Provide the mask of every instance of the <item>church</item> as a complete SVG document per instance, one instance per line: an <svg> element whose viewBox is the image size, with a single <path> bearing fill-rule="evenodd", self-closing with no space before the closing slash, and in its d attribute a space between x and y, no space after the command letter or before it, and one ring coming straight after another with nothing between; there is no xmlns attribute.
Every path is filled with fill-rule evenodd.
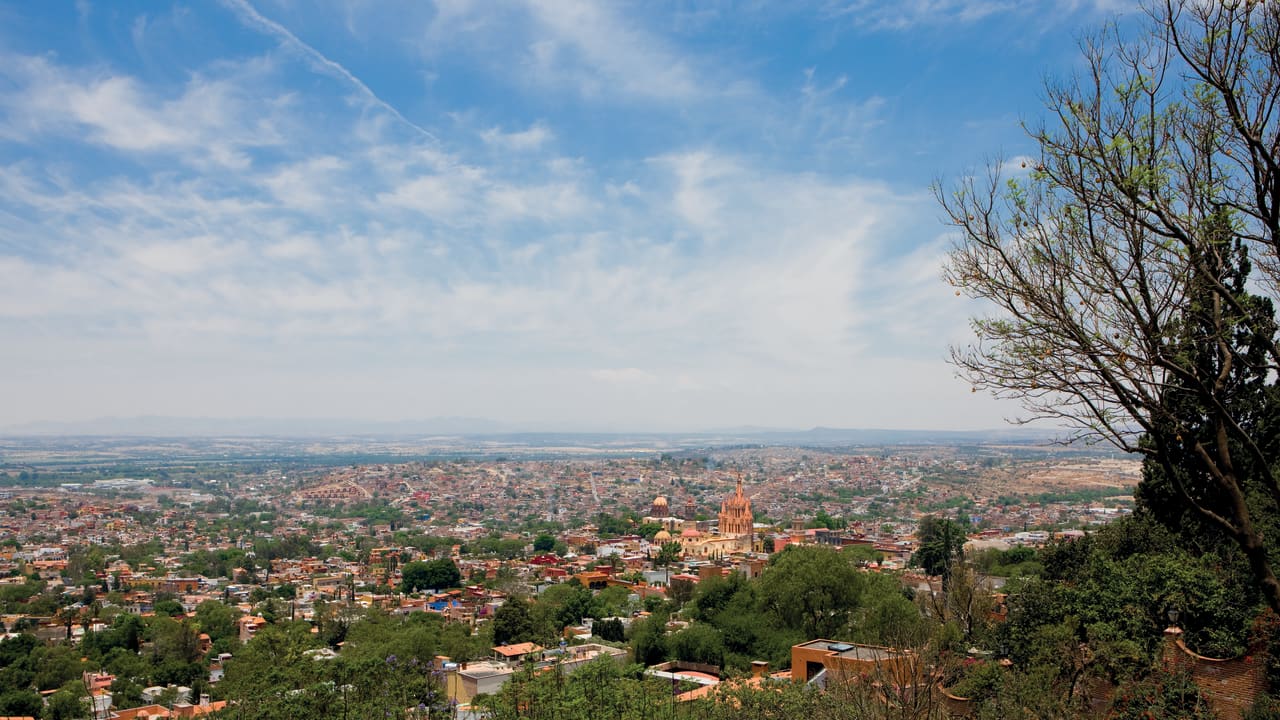
<svg viewBox="0 0 1280 720"><path fill-rule="evenodd" d="M753 518L750 501L744 494L742 481L740 477L736 484L735 492L722 502L719 514L718 534L702 533L696 529L696 523L687 522L678 539L686 556L709 558L728 556L735 553L750 552L753 548Z"/></svg>

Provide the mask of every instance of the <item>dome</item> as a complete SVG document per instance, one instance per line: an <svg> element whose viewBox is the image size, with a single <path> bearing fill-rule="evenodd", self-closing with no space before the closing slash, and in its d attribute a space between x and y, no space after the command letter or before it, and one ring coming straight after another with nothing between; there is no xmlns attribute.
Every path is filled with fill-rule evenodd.
<svg viewBox="0 0 1280 720"><path fill-rule="evenodd" d="M654 517L667 517L671 515L667 499L662 496L658 496L653 500L650 511L650 515Z"/></svg>
<svg viewBox="0 0 1280 720"><path fill-rule="evenodd" d="M691 527L682 531L681 537L688 538L696 538L701 537L702 534L696 529Z"/></svg>
<svg viewBox="0 0 1280 720"><path fill-rule="evenodd" d="M661 542L670 541L672 536L667 530L664 529L659 531L655 534L653 538L654 542Z"/></svg>

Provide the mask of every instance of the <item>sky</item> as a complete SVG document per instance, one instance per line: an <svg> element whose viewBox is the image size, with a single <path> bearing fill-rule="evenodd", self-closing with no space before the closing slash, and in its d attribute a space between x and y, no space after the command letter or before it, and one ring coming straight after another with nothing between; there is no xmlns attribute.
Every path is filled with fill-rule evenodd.
<svg viewBox="0 0 1280 720"><path fill-rule="evenodd" d="M682 431L743 426L950 429L998 428L1019 409L972 392L945 361L948 345L968 341L968 318L982 309L942 282L939 268L953 239L929 187L1002 160L1015 170L1036 150L1019 125L1041 117L1042 83L1077 71L1081 35L1134 12L1118 0L856 0L689 2L434 0L10 1L0 2L0 426L133 416L402 419L484 417L514 428L592 431Z"/></svg>

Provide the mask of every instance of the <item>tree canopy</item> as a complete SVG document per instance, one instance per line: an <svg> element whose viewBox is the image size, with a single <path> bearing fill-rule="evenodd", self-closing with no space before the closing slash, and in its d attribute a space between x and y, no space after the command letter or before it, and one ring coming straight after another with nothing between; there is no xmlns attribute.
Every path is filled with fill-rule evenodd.
<svg viewBox="0 0 1280 720"><path fill-rule="evenodd" d="M952 349L952 361L975 388L1022 401L1028 420L1048 418L1069 426L1070 439L1105 440L1147 459L1162 470L1174 498L1238 546L1272 607L1280 612L1280 589L1265 541L1254 496L1280 503L1280 479L1274 466L1273 421L1257 408L1270 406L1280 362L1280 341L1270 301L1280 286L1280 10L1276 3L1164 0L1149 7L1147 34L1129 43L1115 26L1082 43L1086 69L1074 78L1046 85L1047 120L1027 127L1039 148L1038 158L993 167L936 194L959 234L944 273L960 294L983 300L992 313L973 320L974 343Z"/></svg>
<svg viewBox="0 0 1280 720"><path fill-rule="evenodd" d="M435 560L410 562L402 568L402 591L407 592L413 592L419 590L440 590L458 587L462 578L461 572L453 561L447 557Z"/></svg>

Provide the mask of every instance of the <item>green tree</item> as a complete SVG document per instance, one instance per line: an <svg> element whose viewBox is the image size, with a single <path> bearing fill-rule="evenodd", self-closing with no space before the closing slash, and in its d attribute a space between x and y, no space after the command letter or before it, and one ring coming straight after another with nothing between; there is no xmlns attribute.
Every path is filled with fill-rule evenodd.
<svg viewBox="0 0 1280 720"><path fill-rule="evenodd" d="M922 518L917 535L918 547L911 559L911 564L923 568L928 575L942 576L944 588L949 580L953 564L962 558L966 538L967 525L948 519L930 515Z"/></svg>
<svg viewBox="0 0 1280 720"><path fill-rule="evenodd" d="M612 642L621 642L625 640L625 628L620 618L612 618L605 620L601 620L594 623L593 628L593 634L604 640Z"/></svg>
<svg viewBox="0 0 1280 720"><path fill-rule="evenodd" d="M671 601L675 603L677 607L681 607L692 599L694 595L696 587L695 583L690 580L678 577L668 583L668 596Z"/></svg>
<svg viewBox="0 0 1280 720"><path fill-rule="evenodd" d="M645 665L651 665L663 662L666 658L667 652L667 647L664 627L666 620L665 616L655 615L635 621L632 625L630 642L635 662Z"/></svg>
<svg viewBox="0 0 1280 720"><path fill-rule="evenodd" d="M1049 418L1072 427L1071 438L1108 441L1162 467L1180 502L1238 546L1272 608L1280 612L1280 589L1256 510L1248 501L1252 488L1280 502L1280 485L1265 427L1253 423L1232 372L1262 364L1265 385L1274 386L1280 346L1270 309L1240 293L1241 259L1250 258L1261 271L1260 285L1274 288L1280 279L1280 97L1280 7L1276 3L1163 1L1152 4L1149 31L1140 43L1124 43L1114 30L1084 45L1085 71L1072 80L1047 86L1049 121L1029 129L1040 150L1026 177L1003 178L998 168L937 195L962 237L949 255L946 278L963 292L986 301L996 314L974 320L975 344L952 350L952 360L975 388L1022 401L1030 419ZM1196 492L1200 482L1212 490L1213 502Z"/></svg>
<svg viewBox="0 0 1280 720"><path fill-rule="evenodd" d="M208 634L211 640L216 641L226 638L236 637L238 633L237 622L241 614L238 609L216 600L207 600L198 605L195 612L195 620L201 632Z"/></svg>
<svg viewBox="0 0 1280 720"><path fill-rule="evenodd" d="M441 590L458 587L462 578L461 572L453 561L447 557L435 560L410 562L402 568L402 576L401 591L406 593L421 590Z"/></svg>
<svg viewBox="0 0 1280 720"><path fill-rule="evenodd" d="M88 699L83 682L78 679L64 685L61 689L49 696L42 717L46 720L76 720L86 717Z"/></svg>
<svg viewBox="0 0 1280 720"><path fill-rule="evenodd" d="M837 638L847 626L859 601L863 578L850 562L836 550L825 546L790 546L773 556L760 579L760 596L764 607L780 620L784 627L800 631L810 638Z"/></svg>
<svg viewBox="0 0 1280 720"><path fill-rule="evenodd" d="M537 536L533 543L533 551L540 553L546 553L551 551L555 548L556 541L555 537L546 533L542 533Z"/></svg>
<svg viewBox="0 0 1280 720"><path fill-rule="evenodd" d="M683 554L683 549L679 542L673 541L668 541L661 546L657 555L654 560L654 564L665 569L668 585L670 580L670 565L679 560Z"/></svg>
<svg viewBox="0 0 1280 720"><path fill-rule="evenodd" d="M39 691L55 690L73 679L79 678L82 672L88 668L81 660L80 654L72 646L64 645L36 648L29 659L34 672L32 682Z"/></svg>
<svg viewBox="0 0 1280 720"><path fill-rule="evenodd" d="M558 637L565 626L577 625L585 617L597 615L593 594L590 590L581 586L575 579L570 582L554 585L544 590L533 605L532 614L536 632L545 640L549 641Z"/></svg>
<svg viewBox="0 0 1280 720"><path fill-rule="evenodd" d="M1128 688L1114 702L1109 716L1118 720L1142 720L1155 717L1173 720L1210 720L1217 717L1201 694L1199 689L1187 675L1160 672Z"/></svg>
<svg viewBox="0 0 1280 720"><path fill-rule="evenodd" d="M696 623L670 636L667 643L669 651L677 660L723 666L725 661L725 648L721 633L712 626L705 623Z"/></svg>
<svg viewBox="0 0 1280 720"><path fill-rule="evenodd" d="M493 641L495 645L533 641L537 636L528 600L521 596L510 596L495 612L491 623L493 631Z"/></svg>
<svg viewBox="0 0 1280 720"><path fill-rule="evenodd" d="M7 716L19 717L23 716L36 717L41 715L44 707L40 696L34 691L22 689L11 689L0 693L0 712Z"/></svg>
<svg viewBox="0 0 1280 720"><path fill-rule="evenodd" d="M316 643L308 629L301 624L286 626L268 626L259 631L226 665L224 679L216 686L219 696L238 703L237 711L243 710L248 718L269 718L302 717L291 713L300 712L313 717L324 717L328 709L334 706L334 696L316 697L313 690L325 682L328 666L322 661L313 660L306 652L316 647Z"/></svg>
<svg viewBox="0 0 1280 720"><path fill-rule="evenodd" d="M154 612L158 615L162 615L170 617L184 614L183 605L178 601L174 599L165 599L154 604Z"/></svg>

